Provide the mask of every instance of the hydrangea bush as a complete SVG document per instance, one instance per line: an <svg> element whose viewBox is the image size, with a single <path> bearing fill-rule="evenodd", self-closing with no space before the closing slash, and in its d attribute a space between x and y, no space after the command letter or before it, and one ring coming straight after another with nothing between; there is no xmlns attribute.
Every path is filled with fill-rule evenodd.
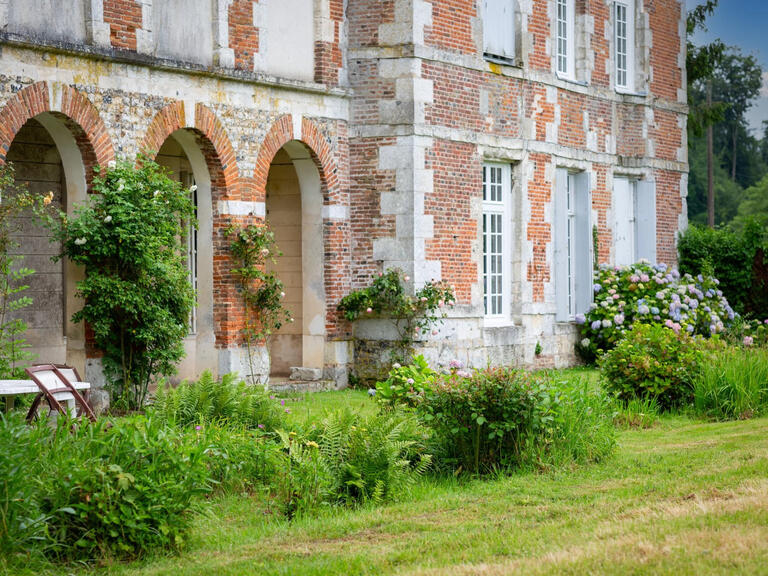
<svg viewBox="0 0 768 576"><path fill-rule="evenodd" d="M719 287L719 282L715 277L682 275L675 269L668 269L665 264L653 265L644 260L636 264L625 267L611 267L603 266L597 271L594 286L594 302L586 315L578 315L575 320L581 327L581 339L576 348L586 360L592 361L604 351L611 350L635 322L646 323L659 323L678 333L699 334L707 337L723 332L736 315Z"/></svg>

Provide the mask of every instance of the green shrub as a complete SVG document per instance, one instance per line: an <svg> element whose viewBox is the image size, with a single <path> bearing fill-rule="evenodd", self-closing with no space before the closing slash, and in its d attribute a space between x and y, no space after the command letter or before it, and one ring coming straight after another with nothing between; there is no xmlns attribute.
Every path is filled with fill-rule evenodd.
<svg viewBox="0 0 768 576"><path fill-rule="evenodd" d="M209 490L205 459L205 445L194 436L187 436L164 426L158 419L135 417L108 424L104 419L95 424L80 424L75 430L64 422L53 432L43 471L37 480L41 510L47 517L47 531L57 557L66 559L121 558L141 556L152 550L177 548L182 545L191 520L197 496Z"/></svg>
<svg viewBox="0 0 768 576"><path fill-rule="evenodd" d="M724 294L735 309L742 314L751 313L760 318L768 317L768 309L764 309L765 297L758 278L754 277L755 259L758 248L767 240L764 227L755 221L748 220L741 233L729 227L714 229L698 226L691 226L679 237L678 246L679 264L681 272L693 275L712 273L721 280Z"/></svg>
<svg viewBox="0 0 768 576"><path fill-rule="evenodd" d="M692 383L702 364L704 356L696 340L684 332L678 333L664 326L656 324L636 324L619 342L615 348L604 355L599 362L602 380L607 390L624 402L635 398L644 399L655 399L663 410L689 402L692 397Z"/></svg>
<svg viewBox="0 0 768 576"><path fill-rule="evenodd" d="M184 355L183 341L189 330L189 317L196 300L186 264L186 250L182 244L188 221L194 220L194 207L190 199L190 192L168 176L164 168L144 156L139 156L139 167L132 161L121 161L113 168L105 170L97 169L88 202L76 208L74 216L63 215L55 232L62 246L62 256L85 268L85 278L77 283L78 295L82 297L83 307L71 317L73 322L85 321L93 331L95 345L104 352L103 363L113 403L128 410L143 407L150 383L158 377L175 373L177 363Z"/></svg>
<svg viewBox="0 0 768 576"><path fill-rule="evenodd" d="M277 402L260 386L252 386L239 379L236 374L226 374L218 381L206 370L197 381L185 381L174 388L164 385L159 388L151 411L159 418L173 426L186 427L211 423L251 429L273 430L283 425L282 412Z"/></svg>
<svg viewBox="0 0 768 576"><path fill-rule="evenodd" d="M0 558L9 559L15 556L36 555L44 553L50 544L46 534L47 518L40 508L36 482L34 480L38 475L47 453L47 444L50 433L46 422L36 426L27 426L20 413L0 414L0 498ZM4 565L0 559L0 569Z"/></svg>
<svg viewBox="0 0 768 576"><path fill-rule="evenodd" d="M231 425L222 426L214 424L199 427L200 441L206 445L206 463L213 487L217 491L226 493L243 492L271 492L273 483L282 465L282 454L280 445L269 435L256 430L245 428L237 428Z"/></svg>
<svg viewBox="0 0 768 576"><path fill-rule="evenodd" d="M437 373L431 369L422 355L415 356L411 363L405 366L395 363L390 371L386 380L376 383L376 398L380 405L388 408L403 407L413 407L423 395L432 385Z"/></svg>
<svg viewBox="0 0 768 576"><path fill-rule="evenodd" d="M541 378L526 372L504 368L489 368L476 371L472 374L455 372L437 377L434 384L417 405L417 411L424 422L434 430L443 462L454 467L480 472L519 462L528 438L548 422L540 417L538 406L548 401L548 393ZM543 418L552 418L547 413Z"/></svg>
<svg viewBox="0 0 768 576"><path fill-rule="evenodd" d="M612 267L602 266L597 273L593 287L594 303L586 315L576 315L576 322L581 324L581 339L576 349L585 360L592 362L605 351L612 349L635 323L661 323L676 332L685 332L709 337L723 332L736 316L719 287L719 280L708 275L680 275L676 269L668 270L665 265L652 266L645 261L625 267Z"/></svg>
<svg viewBox="0 0 768 576"><path fill-rule="evenodd" d="M697 412L712 418L724 420L737 418L741 419L768 414L768 349L751 349L732 347L709 356L693 381L694 406Z"/></svg>

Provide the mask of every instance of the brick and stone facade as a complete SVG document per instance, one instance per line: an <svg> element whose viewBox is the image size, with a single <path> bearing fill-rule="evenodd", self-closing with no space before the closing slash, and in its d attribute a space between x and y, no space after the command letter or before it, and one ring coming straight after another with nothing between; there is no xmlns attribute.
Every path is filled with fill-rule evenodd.
<svg viewBox="0 0 768 576"><path fill-rule="evenodd" d="M576 66L573 80L560 79L554 70L556 0L514 0L517 59L504 62L484 57L481 0L62 0L54 10L46 0L0 0L0 162L13 157L15 138L30 119L49 131L61 159L62 205L70 209L87 196L93 166L159 149L172 137L187 158L199 190L206 264L200 268L199 330L189 338L182 376L191 376L208 367L219 373L243 369L242 320L223 231L231 222L258 222L270 213L269 172L276 158L290 158L301 193L302 246L294 248L302 263L302 365L344 383L357 336L360 357L389 336L383 325L372 320L353 326L341 319L335 307L346 292L367 284L379 270L401 267L411 278L411 290L434 278L452 283L459 301L436 335L429 335L419 344L435 363L457 358L479 366L488 362L562 366L573 362L573 322L556 322L554 220L555 179L559 168L589 174L592 223L597 227L597 254L601 263L613 263L613 179L617 175L654 181L658 261L674 262L676 233L685 226L687 174L684 10L683 0L638 0L635 13L635 76L632 94L613 89L613 0L575 0ZM487 161L511 166L508 310L506 321L490 326L483 317L482 170ZM86 331L65 322L66 354L52 359L85 365L87 357L98 357L87 344ZM65 316L78 304L73 296L77 271L64 272ZM97 379L98 361L88 360L88 378Z"/></svg>

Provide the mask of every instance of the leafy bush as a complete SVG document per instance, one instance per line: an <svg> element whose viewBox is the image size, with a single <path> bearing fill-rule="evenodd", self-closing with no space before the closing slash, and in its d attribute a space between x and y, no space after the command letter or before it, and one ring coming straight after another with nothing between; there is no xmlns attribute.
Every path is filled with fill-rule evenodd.
<svg viewBox="0 0 768 576"><path fill-rule="evenodd" d="M754 349L730 347L708 357L693 381L694 406L698 413L714 418L723 420L739 418L743 419L768 413L768 349Z"/></svg>
<svg viewBox="0 0 768 576"><path fill-rule="evenodd" d="M713 229L691 225L686 232L680 236L678 243L679 265L681 271L694 275L711 273L720 279L725 296L735 309L743 314L750 313L762 318L768 315L768 309L764 308L764 286L758 286L758 280L753 274L756 252L767 239L764 227L755 221L747 221L742 231L738 232L730 227Z"/></svg>
<svg viewBox="0 0 768 576"><path fill-rule="evenodd" d="M110 423L104 420L94 423L82 421L75 427L63 418L54 429L45 423L35 427L26 426L18 415L0 419L0 439L4 448L0 457L0 543L5 558L38 554L60 559L81 559L137 557L156 549L175 549L182 545L199 495L210 490L205 463L205 446L195 435L185 435L165 427L156 419L135 417Z"/></svg>
<svg viewBox="0 0 768 576"><path fill-rule="evenodd" d="M607 390L624 402L637 398L646 400L655 399L662 409L678 406L689 401L692 396L692 383L704 360L704 355L695 339L685 332L678 333L671 329L658 324L635 324L613 350L606 353L599 362L603 382Z"/></svg>
<svg viewBox="0 0 768 576"><path fill-rule="evenodd" d="M186 427L211 423L251 429L273 430L283 424L281 409L260 386L252 386L239 379L236 374L226 374L218 382L209 371L205 371L197 381L185 381L174 388L164 385L159 388L151 411L159 418L175 426Z"/></svg>
<svg viewBox="0 0 768 576"><path fill-rule="evenodd" d="M454 372L436 377L434 384L417 405L417 411L424 422L433 429L441 450L440 455L447 464L477 472L492 469L498 466L518 463L529 437L535 434L553 417L536 409L549 401L549 396L541 377L526 372L504 368L489 368L469 374Z"/></svg>
<svg viewBox="0 0 768 576"><path fill-rule="evenodd" d="M283 448L287 456L278 486L285 508L289 515L312 508L323 502L351 504L364 503L378 503L400 498L431 465L431 456L426 453L427 430L423 428L413 414L394 412L365 417L345 409L329 413L318 425L301 434L280 432Z"/></svg>
<svg viewBox="0 0 768 576"><path fill-rule="evenodd" d="M411 364L405 366L395 363L390 371L386 380L376 383L376 398L380 405L390 408L407 406L414 407L418 400L433 383L436 375L421 354L413 358Z"/></svg>
<svg viewBox="0 0 768 576"><path fill-rule="evenodd" d="M194 293L188 278L186 251L181 245L186 229L185 221L193 220L194 211L189 192L167 176L163 168L146 157L139 157L139 169L131 162L119 162L116 167L97 173L87 204L77 207L72 218L63 215L56 233L62 244L62 255L86 268L86 278L78 283L79 294L84 300L83 308L72 317L73 322L84 321L92 328L96 344L104 353L104 368L108 378L113 402L123 408L134 409L141 407L145 401L149 384L159 375L173 375L178 361L184 354L183 339L188 333L190 313L194 304Z"/></svg>
<svg viewBox="0 0 768 576"><path fill-rule="evenodd" d="M109 425L103 420L95 424L83 424L73 431L63 425L56 430L39 483L41 509L48 518L47 532L55 545L56 555L62 558L89 559L100 557L135 557L157 549L174 549L182 546L195 506L195 497L209 490L205 459L205 445L164 426L156 418L134 417Z"/></svg>
<svg viewBox="0 0 768 576"><path fill-rule="evenodd" d="M46 535L47 517L41 510L37 492L38 487L34 480L37 476L46 456L46 443L50 434L47 423L36 426L27 426L20 413L0 414L0 507L0 558L10 559L14 556L38 555L44 553L50 545Z"/></svg>
<svg viewBox="0 0 768 576"><path fill-rule="evenodd" d="M662 323L673 331L708 336L723 332L729 322L736 317L719 287L719 281L709 276L699 275L695 278L689 275L682 276L675 270L668 271L665 265L652 266L645 261L628 267L601 267L597 274L594 286L594 303L587 314L576 319L581 325L581 340L577 348L586 360L592 361L605 351L612 349L624 336L634 323Z"/></svg>
<svg viewBox="0 0 768 576"><path fill-rule="evenodd" d="M381 317L391 319L399 335L400 360L404 362L410 355L414 340L424 334L445 316L445 308L456 305L452 287L442 282L428 282L412 296L407 293L404 283L408 283L411 279L398 269L390 269L376 276L370 286L350 293L342 299L338 307L348 321L354 321L360 318Z"/></svg>
<svg viewBox="0 0 768 576"><path fill-rule="evenodd" d="M240 492L271 492L273 484L282 466L283 456L280 445L274 441L270 435L261 432L257 429L237 428L231 424L222 426L215 423L199 427L200 442L206 444L206 463L210 478L216 491L227 493Z"/></svg>

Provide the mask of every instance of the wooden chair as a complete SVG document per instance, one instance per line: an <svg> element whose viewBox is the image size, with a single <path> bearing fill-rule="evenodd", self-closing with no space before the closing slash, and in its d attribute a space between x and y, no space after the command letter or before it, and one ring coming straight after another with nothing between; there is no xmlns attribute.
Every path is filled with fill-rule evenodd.
<svg viewBox="0 0 768 576"><path fill-rule="evenodd" d="M27 421L31 421L36 415L41 402L45 398L51 410L55 410L61 414L69 416L69 412L61 405L62 396L68 400L74 400L78 416L86 416L92 421L96 421L95 414L86 400L72 384L72 382L81 382L79 375L75 368L58 364L40 364L26 369L26 373L35 383L40 391L34 399L27 416Z"/></svg>

